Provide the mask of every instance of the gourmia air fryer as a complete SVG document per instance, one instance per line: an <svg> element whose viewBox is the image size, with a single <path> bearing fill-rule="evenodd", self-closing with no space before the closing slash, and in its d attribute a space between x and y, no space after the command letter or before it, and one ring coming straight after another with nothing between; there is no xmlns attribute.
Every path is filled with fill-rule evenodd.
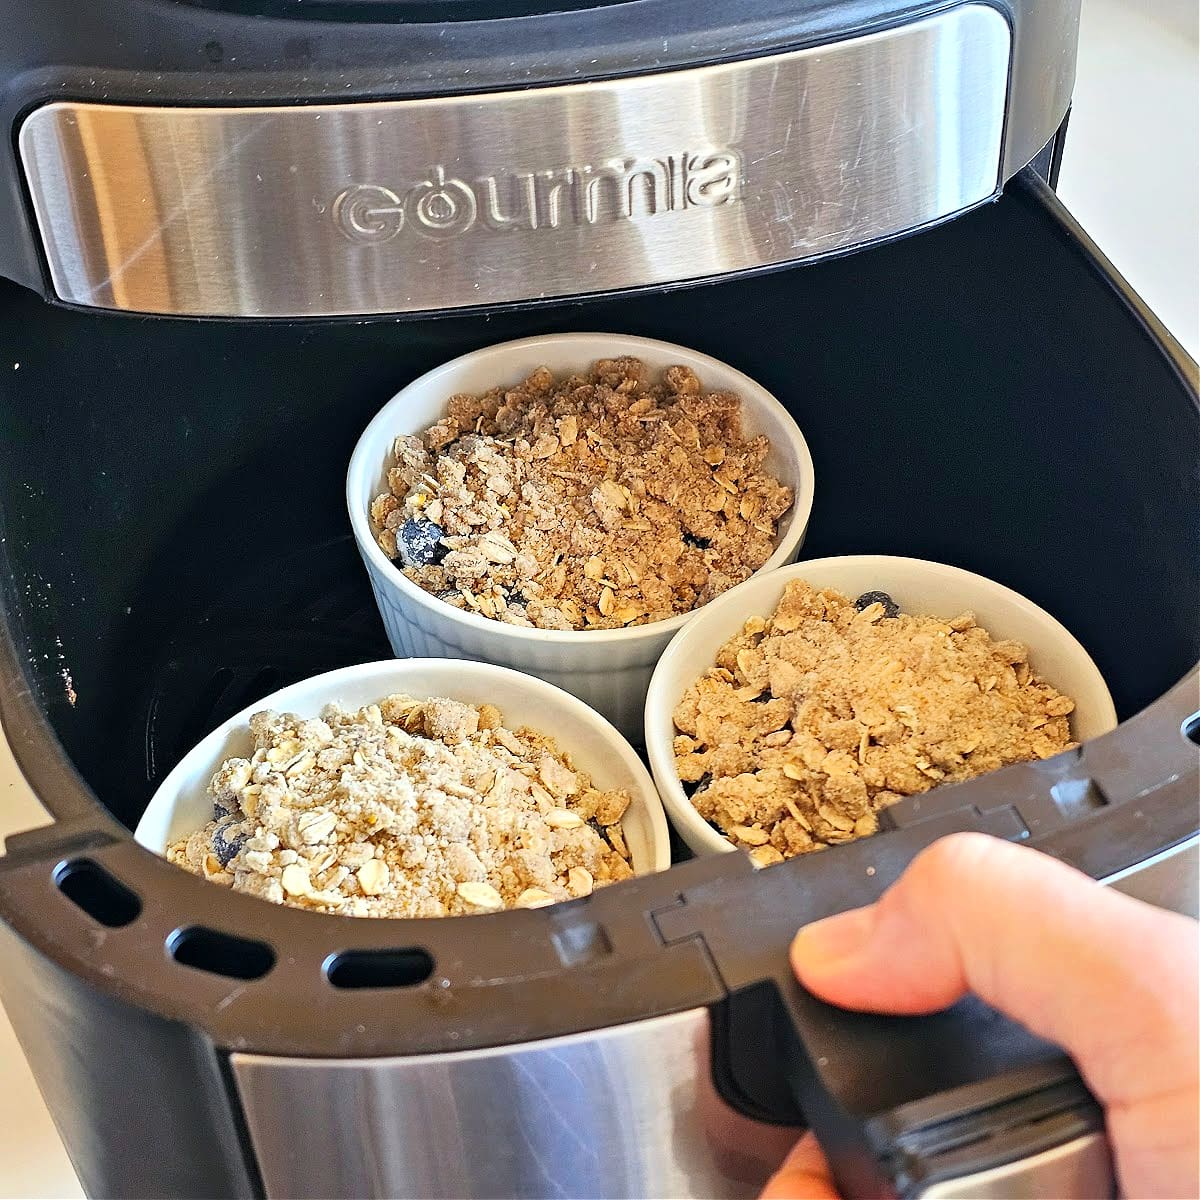
<svg viewBox="0 0 1200 1200"><path fill-rule="evenodd" d="M957 829L1022 841L1180 908L1193 903L1196 812L1196 369L1065 212L1052 191L1072 92L1079 0L558 0L106 0L0 0L0 358L1 682L5 733L51 824L10 839L0 866L0 994L85 1187L94 1196L733 1196L753 1194L802 1124L816 1128L849 1192L867 1195L1096 1195L1111 1184L1097 1108L1057 1051L971 1002L929 1019L884 1021L827 1010L789 980L785 946L799 923L875 897L926 843ZM1077 751L897 804L878 836L761 871L735 853L689 861L551 909L436 921L362 921L275 907L196 879L132 842L130 832L163 774L216 723L285 682L389 653L346 525L341 480L357 432L401 384L465 350L530 333L583 329L640 333L691 345L732 362L778 394L808 434L821 484L805 554L879 551L948 560L1001 580L1053 611L1090 649L1111 687L1123 724Z"/></svg>

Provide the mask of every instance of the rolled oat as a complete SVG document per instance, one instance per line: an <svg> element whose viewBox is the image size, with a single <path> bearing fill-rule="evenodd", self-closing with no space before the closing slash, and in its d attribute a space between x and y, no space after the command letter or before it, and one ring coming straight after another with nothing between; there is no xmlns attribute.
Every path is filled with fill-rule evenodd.
<svg viewBox="0 0 1200 1200"><path fill-rule="evenodd" d="M692 610L753 574L773 553L780 519L793 503L793 492L764 468L769 440L742 434L740 398L728 391L705 392L693 370L673 365L651 382L640 359L598 360L587 373L557 378L543 367L514 388L451 397L446 416L421 435L396 439L386 493L373 500L371 514L380 546L413 581L450 604L511 624L553 629L607 629L641 625Z"/></svg>
<svg viewBox="0 0 1200 1200"><path fill-rule="evenodd" d="M879 811L905 796L921 793L943 783L961 782L1011 763L1047 758L1073 746L1068 719L1075 703L1034 674L1022 643L993 639L967 612L950 621L903 614L885 593L867 593L855 603L836 591L791 580L771 618L752 617L718 652L715 665L687 689L674 714L676 767L697 811L762 866L876 832Z"/></svg>
<svg viewBox="0 0 1200 1200"><path fill-rule="evenodd" d="M167 859L207 879L278 903L353 916L427 917L541 906L581 895L633 874L620 823L631 799L625 790L600 790L549 737L528 729L508 730L494 705L476 707L447 699L418 700L397 694L352 713L330 705L317 720L263 711L250 720L254 749L250 759L230 758L214 774L209 789L216 815L205 827L167 847Z"/></svg>

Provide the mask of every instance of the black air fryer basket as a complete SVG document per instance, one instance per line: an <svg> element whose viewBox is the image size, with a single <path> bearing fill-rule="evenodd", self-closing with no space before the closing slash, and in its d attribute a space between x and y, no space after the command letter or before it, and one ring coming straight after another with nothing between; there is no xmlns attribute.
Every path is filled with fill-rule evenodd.
<svg viewBox="0 0 1200 1200"><path fill-rule="evenodd" d="M990 201L860 249L591 293L369 315L119 311L120 302L64 294L79 265L45 251L46 197L35 203L14 133L50 99L110 104L313 104L557 84L746 59L898 27L954 5L753 4L737 15L707 4L493 5L459 22L455 4L314 3L302 20L290 6L125 0L103 18L63 8L59 24L0 1L9 145L0 288L0 712L17 760L52 822L9 840L0 868L0 994L86 1187L94 1195L287 1195L245 1105L236 1056L341 1061L465 1052L595 1031L692 1009L710 1010L714 1084L724 1103L760 1123L816 1124L850 1182L880 1169L906 1195L951 1167L912 1103L948 1095L990 1135L975 1167L1040 1149L1037 1119L989 1125L995 1104L1051 1094L1068 1134L1095 1130L1095 1113L1054 1050L970 1002L939 1018L888 1022L837 1015L799 992L787 973L786 946L800 923L876 897L923 846L954 830L979 830L1032 845L1106 879L1168 854L1197 836L1197 370L1064 210L1048 184L1061 136L1008 164ZM1074 752L897 804L877 836L756 873L740 854L690 861L550 909L448 921L356 921L269 906L202 882L136 845L129 834L165 773L212 727L274 689L325 670L391 656L347 526L342 485L352 445L372 414L406 382L455 355L512 337L583 329L641 334L693 346L734 364L778 395L806 433L819 483L804 557L873 551L946 561L1003 582L1049 610L1084 643L1110 686L1122 725ZM1075 5L995 5L1027 41L1036 20L1071 22ZM906 1135L908 1176L879 1149ZM280 275L323 271L314 259L276 263ZM1014 68L1008 87L1037 92Z"/></svg>

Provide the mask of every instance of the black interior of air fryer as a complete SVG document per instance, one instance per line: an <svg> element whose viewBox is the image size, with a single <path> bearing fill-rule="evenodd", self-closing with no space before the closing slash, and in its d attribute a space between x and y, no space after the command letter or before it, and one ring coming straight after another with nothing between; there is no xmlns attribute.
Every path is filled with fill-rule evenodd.
<svg viewBox="0 0 1200 1200"><path fill-rule="evenodd" d="M836 261L670 292L474 315L320 323L242 323L119 316L61 310L12 285L0 285L0 404L5 592L13 635L41 704L79 771L119 819L132 828L164 772L211 726L280 685L309 674L390 655L349 531L342 487L350 450L369 418L401 386L442 361L482 345L541 332L580 329L629 331L690 345L731 362L770 388L797 418L816 460L816 499L804 557L873 551L945 560L1002 581L1057 615L1095 656L1124 719L1156 698L1197 660L1196 411L1186 387L1119 294L1033 193L1015 187L999 202L935 230Z"/></svg>

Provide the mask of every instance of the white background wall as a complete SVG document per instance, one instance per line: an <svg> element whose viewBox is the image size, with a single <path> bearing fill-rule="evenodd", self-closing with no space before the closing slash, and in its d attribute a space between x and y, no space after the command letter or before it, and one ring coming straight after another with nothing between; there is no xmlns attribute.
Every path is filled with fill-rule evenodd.
<svg viewBox="0 0 1200 1200"><path fill-rule="evenodd" d="M1084 0L1081 50L1074 105L1059 189L1062 198L1103 250L1192 355L1200 358L1200 187L1200 83L1198 79L1198 9L1195 0Z"/></svg>
<svg viewBox="0 0 1200 1200"><path fill-rule="evenodd" d="M1200 351L1198 323L1198 136L1197 13L1195 0L1084 0L1084 25L1075 108L1059 192L1096 240L1194 356ZM7 1022L0 1011L0 1198L80 1197L80 1188ZM42 823L44 815L21 783L4 746L0 744L0 835Z"/></svg>

